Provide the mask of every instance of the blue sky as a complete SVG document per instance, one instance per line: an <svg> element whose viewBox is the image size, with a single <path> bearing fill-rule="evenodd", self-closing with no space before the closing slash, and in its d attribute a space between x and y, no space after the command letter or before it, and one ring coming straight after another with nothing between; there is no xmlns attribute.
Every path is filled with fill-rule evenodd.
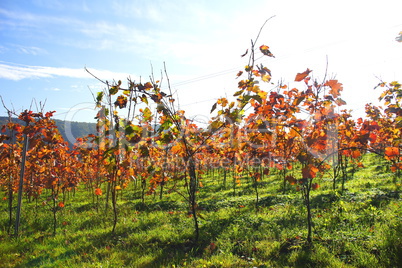
<svg viewBox="0 0 402 268"><path fill-rule="evenodd" d="M385 81L402 80L402 44L394 41L402 29L402 1L324 1L216 0L193 1L181 0L130 1L116 0L107 1L63 0L0 0L0 94L8 107L19 112L30 107L33 98L37 103L46 101L45 110L56 110L55 118L79 121L92 121L95 114L91 90L95 93L101 89L101 85L84 71L85 66L99 77L106 80L132 78L146 80L151 73L151 63L156 77L158 77L165 61L173 89L177 92L180 105L189 116L198 116L206 119L213 103L218 97L230 97L236 90L237 82L236 75L247 63L246 59L240 57L250 45L250 39L254 38L265 20L275 15L263 29L258 45L267 44L276 58L264 58L257 60L272 70L273 82L283 81L291 86L303 87L292 82L297 72L312 68L314 77L323 78L328 57L328 74L344 84L343 98L358 117L364 114L364 103L375 102L380 93L373 90L379 77ZM6 110L0 106L0 116L6 116Z"/></svg>

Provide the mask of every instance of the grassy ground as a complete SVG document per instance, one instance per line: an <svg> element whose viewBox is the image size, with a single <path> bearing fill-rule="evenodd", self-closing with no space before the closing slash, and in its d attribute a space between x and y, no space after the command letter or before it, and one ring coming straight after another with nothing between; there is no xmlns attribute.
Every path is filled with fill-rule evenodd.
<svg viewBox="0 0 402 268"><path fill-rule="evenodd" d="M86 191L80 188L76 194L67 198L65 207L59 212L57 234L53 235L52 225L53 220L51 211L39 202L28 202L24 199L23 216L21 223L21 236L17 238L7 234L8 222L7 201L0 201L0 267L402 267L402 203L399 190L392 176L382 165L382 160L370 155L365 161L366 168L357 171L353 177L346 182L346 191L341 195L331 190L332 181L325 177L318 182L323 186L312 193L312 200L314 227L313 246L308 246L305 241L306 233L306 213L300 193L291 188L286 194L282 194L282 183L275 174L265 177L259 186L260 195L259 210L255 209L255 192L246 179L237 187L235 196L229 183L225 189L219 176L204 178L199 195L200 221L200 239L198 243L193 242L193 220L189 215L185 201L175 193L165 193L161 201L158 196L147 196L145 204L141 203L138 192L132 186L124 191L118 202L119 218L116 232L112 234L112 211L105 212L104 203L97 209Z"/></svg>

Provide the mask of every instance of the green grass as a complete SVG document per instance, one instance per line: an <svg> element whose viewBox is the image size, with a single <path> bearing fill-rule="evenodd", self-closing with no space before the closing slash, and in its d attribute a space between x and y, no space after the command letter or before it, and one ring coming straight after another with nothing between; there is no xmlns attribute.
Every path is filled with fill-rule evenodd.
<svg viewBox="0 0 402 268"><path fill-rule="evenodd" d="M282 182L275 173L264 178L260 185L259 210L255 209L255 193L245 178L234 196L230 177L225 188L222 187L222 179L217 176L206 176L203 180L204 187L200 189L198 204L200 209L200 238L197 244L193 242L193 219L189 217L186 203L178 194L165 192L162 200L157 196L146 196L146 203L142 204L138 193L130 185L119 198L118 205L119 220L116 230L112 235L112 210L105 211L103 195L98 210L83 187L66 199L65 207L58 213L57 235L52 234L52 214L48 206L42 206L40 202L29 202L24 199L21 226L21 234L18 238L8 235L7 201L0 201L0 267L402 267L402 204L399 190L391 173L382 167L382 162L377 157L369 155L364 162L366 168L360 169L346 183L346 193L332 192L332 181L325 176L318 181L322 186L311 194L314 224L313 247L306 243L306 212L299 192L292 188L285 194L281 193Z"/></svg>

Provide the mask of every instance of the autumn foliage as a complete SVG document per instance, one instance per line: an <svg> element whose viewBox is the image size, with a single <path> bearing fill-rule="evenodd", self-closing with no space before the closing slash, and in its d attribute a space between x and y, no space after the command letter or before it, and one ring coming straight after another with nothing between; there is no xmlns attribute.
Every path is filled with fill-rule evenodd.
<svg viewBox="0 0 402 268"><path fill-rule="evenodd" d="M196 198L203 186L202 179L213 169L222 169L233 175L233 192L245 176L252 179L257 208L261 181L274 170L278 171L284 192L296 188L301 194L309 214L310 190L320 190L320 178L331 175L334 191L348 166L362 168L361 159L369 151L385 158L396 179L400 178L402 167L401 143L402 111L401 104L402 96L401 85L396 82L387 83L381 82L378 87L384 89L379 100L384 101L385 109L366 104L367 118L352 119L350 111L340 109L346 102L340 97L344 87L338 80L325 77L322 81L313 78L311 69L296 74L294 81L298 87L281 83L272 88L272 74L269 68L254 62L254 53L258 51L269 58L275 57L268 46L262 45L257 49L253 48L241 57L251 56L245 68L237 73L238 87L233 93L233 99L219 97L211 108L212 117L207 127L200 127L175 106L175 98L171 91L163 91L160 81L137 82L128 80L126 87L121 81L105 84L105 89L96 94L97 117L97 132L77 139L74 148L70 149L61 136L52 119L53 112L40 113L25 111L18 116L25 124L10 122L2 127L3 133L0 137L0 182L4 195L3 201L10 200L17 191L23 140L25 134L29 139L24 187L25 197L30 200L39 200L54 213L68 206L67 194L78 189L86 189L91 200L99 207L102 202L107 210L111 204L114 218L113 231L118 223L118 199L132 184L141 188L141 199L145 202L145 196L159 194L159 198L172 192L179 192L188 203L190 214L194 218L197 232L197 217L201 217ZM311 243L311 228L308 237ZM306 219L311 222L311 214Z"/></svg>

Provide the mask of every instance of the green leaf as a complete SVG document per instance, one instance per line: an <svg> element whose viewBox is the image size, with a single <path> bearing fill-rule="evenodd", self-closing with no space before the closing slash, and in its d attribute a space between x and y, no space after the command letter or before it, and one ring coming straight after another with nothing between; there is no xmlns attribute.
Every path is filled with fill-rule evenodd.
<svg viewBox="0 0 402 268"><path fill-rule="evenodd" d="M145 121L148 121L152 120L152 114L151 110L147 107L143 110L143 117Z"/></svg>
<svg viewBox="0 0 402 268"><path fill-rule="evenodd" d="M166 120L163 122L164 123L160 125L160 130L168 130L173 124L171 120Z"/></svg>
<svg viewBox="0 0 402 268"><path fill-rule="evenodd" d="M134 130L132 125L127 125L125 128L125 134L128 135L129 135L135 132L135 130Z"/></svg>
<svg viewBox="0 0 402 268"><path fill-rule="evenodd" d="M103 91L101 91L97 93L96 102L97 100L97 106L100 107L101 102L103 98L103 93L104 95Z"/></svg>
<svg viewBox="0 0 402 268"><path fill-rule="evenodd" d="M142 102L146 103L148 106L148 100L145 94L143 94L140 98Z"/></svg>
<svg viewBox="0 0 402 268"><path fill-rule="evenodd" d="M208 126L208 130L212 132L214 132L219 129L222 125L222 122L218 121L214 121Z"/></svg>
<svg viewBox="0 0 402 268"><path fill-rule="evenodd" d="M240 90L236 92L235 92L233 96L235 97L241 95L244 91L245 90Z"/></svg>
<svg viewBox="0 0 402 268"><path fill-rule="evenodd" d="M146 157L149 156L149 150L147 146L141 146L140 149L140 154L142 157Z"/></svg>
<svg viewBox="0 0 402 268"><path fill-rule="evenodd" d="M250 97L254 99L258 102L259 102L260 105L262 102L262 100L260 96L258 95L253 95Z"/></svg>
<svg viewBox="0 0 402 268"><path fill-rule="evenodd" d="M305 98L305 96L302 96L298 97L298 98L294 100L292 105L295 107L299 105Z"/></svg>
<svg viewBox="0 0 402 268"><path fill-rule="evenodd" d="M116 86L112 86L111 88L110 86L109 93L110 95L114 95L118 92L119 88Z"/></svg>

